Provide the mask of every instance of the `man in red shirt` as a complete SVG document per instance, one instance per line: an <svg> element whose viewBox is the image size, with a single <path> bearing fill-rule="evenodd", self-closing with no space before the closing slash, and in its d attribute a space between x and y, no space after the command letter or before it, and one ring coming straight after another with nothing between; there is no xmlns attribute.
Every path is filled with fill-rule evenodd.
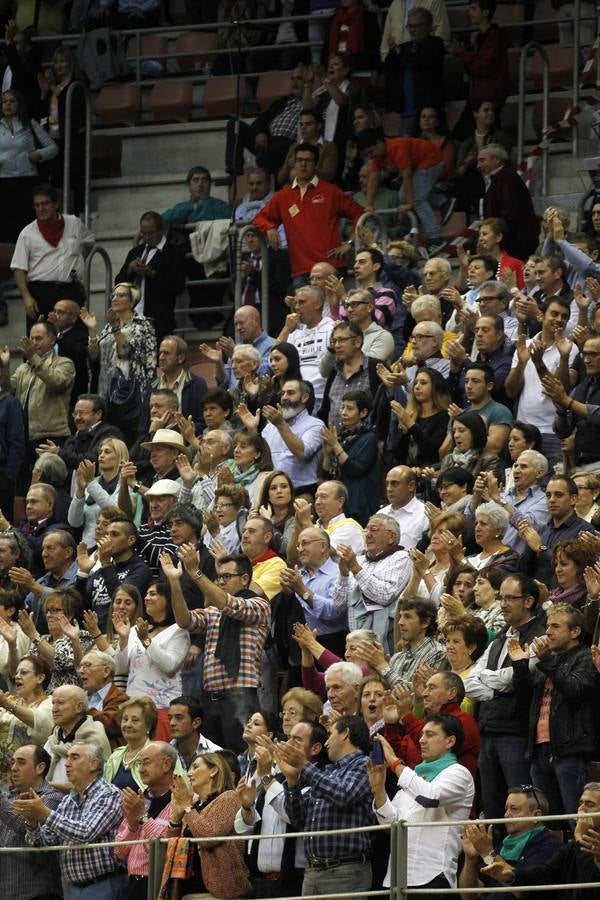
<svg viewBox="0 0 600 900"><path fill-rule="evenodd" d="M440 149L430 141L414 138L384 138L382 134L374 129L367 129L357 136L357 147L363 158L372 160L372 169L367 186L366 195L366 210L372 210L375 194L379 185L381 170L399 172L403 184L398 191L400 213L413 209L419 219L425 236L426 243L433 253L433 245L440 242L440 226L429 201L432 190L443 169L443 159Z"/></svg>
<svg viewBox="0 0 600 900"><path fill-rule="evenodd" d="M288 241L288 250L294 287L309 283L311 267L327 258L339 269L346 265L345 257L350 251L354 240L341 243L338 221L341 217L350 219L352 234L357 222L364 209L334 184L320 180L315 174L320 148L308 143L301 143L296 146L294 158L295 177L292 183L278 191L253 219L253 224L266 234L267 243L274 250L279 249L278 226L283 223Z"/></svg>

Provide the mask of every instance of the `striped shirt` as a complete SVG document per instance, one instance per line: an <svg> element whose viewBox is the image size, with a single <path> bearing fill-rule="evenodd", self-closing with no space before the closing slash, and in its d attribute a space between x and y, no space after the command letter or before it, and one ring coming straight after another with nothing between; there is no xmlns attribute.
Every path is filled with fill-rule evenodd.
<svg viewBox="0 0 600 900"><path fill-rule="evenodd" d="M118 825L122 819L121 791L114 785L98 776L81 793L73 791L65 797L57 810L52 811L44 823L27 832L25 841L31 846L44 846L106 842L114 841ZM61 852L61 870L67 880L75 885L94 880L101 876L122 873L122 868L111 847L98 847L91 849L72 849Z"/></svg>
<svg viewBox="0 0 600 900"><path fill-rule="evenodd" d="M390 659L389 667L381 673L391 687L402 682L410 685L415 671L418 665L424 662L436 670L448 669L448 665L445 650L443 646L430 637L426 637L415 646L407 645Z"/></svg>
<svg viewBox="0 0 600 900"><path fill-rule="evenodd" d="M263 598L228 595L223 610L212 607L190 611L191 621L188 627L190 633L206 634L204 657L203 684L206 691L219 691L234 688L256 688L259 683L263 650L269 631L271 620L271 611L269 602ZM231 678L222 664L215 656L220 624L222 615L240 621L240 663L237 675Z"/></svg>

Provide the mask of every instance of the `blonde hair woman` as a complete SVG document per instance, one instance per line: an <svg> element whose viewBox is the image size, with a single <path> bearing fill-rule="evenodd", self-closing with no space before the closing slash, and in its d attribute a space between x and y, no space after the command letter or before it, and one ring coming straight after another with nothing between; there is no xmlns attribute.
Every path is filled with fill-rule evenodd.
<svg viewBox="0 0 600 900"><path fill-rule="evenodd" d="M76 491L68 510L68 523L73 527L83 527L83 541L89 546L95 544L95 531L97 518L102 508L119 505L119 497L122 491L129 495L131 504L136 508L140 496L130 493L126 479L121 479L120 475L125 463L129 462L129 452L126 444L121 440L114 437L108 437L101 442L98 452L98 467L99 475L95 475L96 467L92 461L85 459L79 464L76 473Z"/></svg>

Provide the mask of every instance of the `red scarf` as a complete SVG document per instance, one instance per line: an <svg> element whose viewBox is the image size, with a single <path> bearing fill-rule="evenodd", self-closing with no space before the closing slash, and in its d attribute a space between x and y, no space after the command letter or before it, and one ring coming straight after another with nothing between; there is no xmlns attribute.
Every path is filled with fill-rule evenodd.
<svg viewBox="0 0 600 900"><path fill-rule="evenodd" d="M55 247L59 244L64 232L65 224L63 216L59 214L57 218L47 221L37 220L37 224L42 237L50 244Z"/></svg>

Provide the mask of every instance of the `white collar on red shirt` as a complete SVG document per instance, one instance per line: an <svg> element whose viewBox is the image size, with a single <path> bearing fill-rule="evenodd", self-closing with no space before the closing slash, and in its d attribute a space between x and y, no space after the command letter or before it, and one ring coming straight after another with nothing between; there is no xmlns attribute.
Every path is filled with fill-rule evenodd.
<svg viewBox="0 0 600 900"><path fill-rule="evenodd" d="M319 179L316 174L305 187L304 185L304 189L305 191L308 187L310 185L316 188L319 182ZM295 177L292 184L292 188L302 188L298 183Z"/></svg>

